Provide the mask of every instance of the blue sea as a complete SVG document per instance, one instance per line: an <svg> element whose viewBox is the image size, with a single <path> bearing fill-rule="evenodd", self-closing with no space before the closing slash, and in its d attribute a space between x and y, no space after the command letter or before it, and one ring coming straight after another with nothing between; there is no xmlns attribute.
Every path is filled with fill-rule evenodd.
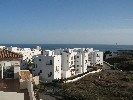
<svg viewBox="0 0 133 100"><path fill-rule="evenodd" d="M62 48L94 48L94 50L107 51L108 50L112 51L123 50L133 50L133 45L110 45L96 44L0 44L2 46L14 46L12 47L16 46L14 47L27 48L35 48L37 46L41 46L43 50L52 50L60 48L64 49Z"/></svg>

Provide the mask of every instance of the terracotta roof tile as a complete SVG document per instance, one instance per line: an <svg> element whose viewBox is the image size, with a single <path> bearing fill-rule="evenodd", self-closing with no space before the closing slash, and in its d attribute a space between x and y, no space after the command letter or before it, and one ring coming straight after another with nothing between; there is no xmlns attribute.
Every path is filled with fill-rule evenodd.
<svg viewBox="0 0 133 100"><path fill-rule="evenodd" d="M14 52L9 51L5 49L0 49L0 60L9 59L18 59L24 57L22 55Z"/></svg>

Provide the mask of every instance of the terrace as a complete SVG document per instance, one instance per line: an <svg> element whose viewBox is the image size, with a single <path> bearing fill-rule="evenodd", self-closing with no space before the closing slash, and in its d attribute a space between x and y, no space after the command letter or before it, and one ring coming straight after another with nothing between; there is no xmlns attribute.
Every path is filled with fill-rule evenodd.
<svg viewBox="0 0 133 100"><path fill-rule="evenodd" d="M4 80L0 80L0 91L9 92L15 92L20 93L24 93L24 100L30 100L29 94L27 89L19 89L20 87L19 79L2 79Z"/></svg>

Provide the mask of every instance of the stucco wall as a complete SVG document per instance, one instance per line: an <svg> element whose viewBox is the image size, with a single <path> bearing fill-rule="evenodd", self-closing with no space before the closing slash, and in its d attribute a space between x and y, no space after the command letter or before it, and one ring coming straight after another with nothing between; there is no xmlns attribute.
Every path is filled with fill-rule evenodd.
<svg viewBox="0 0 133 100"><path fill-rule="evenodd" d="M24 93L20 93L12 92L6 92L0 91L0 100L24 100Z"/></svg>

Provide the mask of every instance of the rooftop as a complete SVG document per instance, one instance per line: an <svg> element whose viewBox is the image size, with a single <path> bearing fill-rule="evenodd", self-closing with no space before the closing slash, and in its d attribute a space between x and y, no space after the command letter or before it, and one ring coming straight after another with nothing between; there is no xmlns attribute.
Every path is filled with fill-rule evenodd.
<svg viewBox="0 0 133 100"><path fill-rule="evenodd" d="M30 71L28 70L20 70L20 75L22 80L29 80L30 76Z"/></svg>
<svg viewBox="0 0 133 100"><path fill-rule="evenodd" d="M30 100L29 94L27 89L19 89L20 84L19 83L19 79L3 79L5 80L0 80L0 91L9 92L15 92L20 93L24 93L24 100Z"/></svg>
<svg viewBox="0 0 133 100"><path fill-rule="evenodd" d="M6 60L15 59L19 59L23 57L21 54L15 53L5 49L0 49L0 60Z"/></svg>

